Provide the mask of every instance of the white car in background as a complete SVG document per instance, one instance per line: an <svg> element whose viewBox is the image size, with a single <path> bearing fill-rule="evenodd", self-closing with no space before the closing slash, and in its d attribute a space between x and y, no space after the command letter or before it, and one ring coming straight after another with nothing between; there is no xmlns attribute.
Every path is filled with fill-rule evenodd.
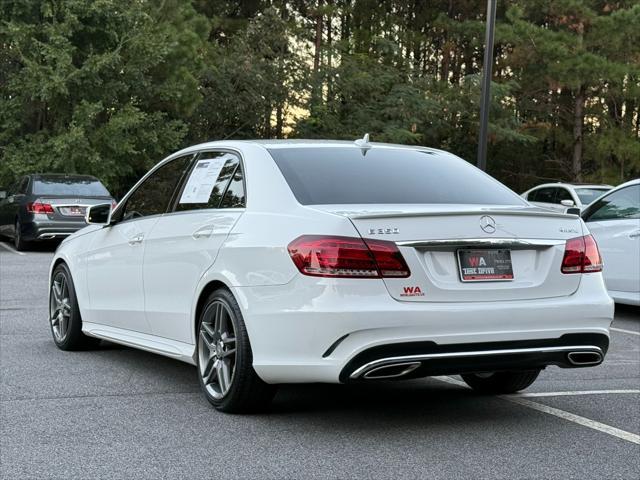
<svg viewBox="0 0 640 480"><path fill-rule="evenodd" d="M613 303L604 286L598 247L579 217L532 207L512 191L467 162L447 152L432 149L369 143L366 138L355 142L291 141L220 141L193 146L167 157L142 178L111 212L109 204L89 207L86 220L93 224L65 239L54 255L50 272L50 324L55 344L64 351L83 348L101 338L195 364L203 393L216 408L228 412L251 411L269 402L277 384L309 382L348 383L460 373L468 384L480 392L503 393L525 389L549 365L571 368L600 365L608 349Z"/></svg>
<svg viewBox="0 0 640 480"><path fill-rule="evenodd" d="M633 305L640 305L640 179L636 179L619 186L594 202L583 212L582 216L592 234L596 239L603 257L604 265L603 275L610 294L616 302Z"/></svg>
<svg viewBox="0 0 640 480"><path fill-rule="evenodd" d="M542 207L563 212L568 208L572 207L576 207L582 210L599 197L614 187L607 185L595 185L562 183L558 182L539 185L521 194L521 196L532 204Z"/></svg>

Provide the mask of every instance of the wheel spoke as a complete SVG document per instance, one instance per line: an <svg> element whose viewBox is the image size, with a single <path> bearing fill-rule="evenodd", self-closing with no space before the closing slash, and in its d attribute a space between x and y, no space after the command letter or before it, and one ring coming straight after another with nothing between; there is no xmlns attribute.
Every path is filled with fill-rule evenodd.
<svg viewBox="0 0 640 480"><path fill-rule="evenodd" d="M200 337L204 346L206 347L208 352L207 353L210 357L214 347L214 346L211 340L207 338L207 333L203 330L201 330L200 335Z"/></svg>
<svg viewBox="0 0 640 480"><path fill-rule="evenodd" d="M58 318L58 326L60 334L60 339L64 338L66 334L67 327L67 323L68 319L62 315L60 314Z"/></svg>
<svg viewBox="0 0 640 480"><path fill-rule="evenodd" d="M54 281L52 291L55 301L58 306L61 301L61 293L60 286L59 282Z"/></svg>
<svg viewBox="0 0 640 480"><path fill-rule="evenodd" d="M234 347L233 349L229 349L225 351L222 355L222 358L226 358L230 356L235 354L236 350Z"/></svg>
<svg viewBox="0 0 640 480"><path fill-rule="evenodd" d="M216 361L214 357L210 357L207 362L204 370L202 375L203 381L206 385L210 384L213 379L215 378L217 371L215 367L215 363Z"/></svg>
<svg viewBox="0 0 640 480"><path fill-rule="evenodd" d="M221 303L216 303L214 315L214 331L216 332L220 332L221 324L221 318L223 307Z"/></svg>
<svg viewBox="0 0 640 480"><path fill-rule="evenodd" d="M216 365L218 383L219 383L221 394L225 394L229 386L230 378L228 368L225 361L219 360Z"/></svg>
<svg viewBox="0 0 640 480"><path fill-rule="evenodd" d="M214 330L211 324L203 322L201 326L201 333L205 334L208 336L209 342L210 344L213 340L214 336Z"/></svg>
<svg viewBox="0 0 640 480"><path fill-rule="evenodd" d="M60 295L61 297L64 295L66 286L66 280L64 275L61 275L60 280Z"/></svg>

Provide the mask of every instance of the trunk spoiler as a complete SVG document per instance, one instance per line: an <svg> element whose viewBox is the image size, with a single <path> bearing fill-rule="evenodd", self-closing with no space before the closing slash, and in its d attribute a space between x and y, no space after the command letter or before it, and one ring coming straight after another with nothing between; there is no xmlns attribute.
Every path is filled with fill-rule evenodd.
<svg viewBox="0 0 640 480"><path fill-rule="evenodd" d="M344 215L351 219L371 219L388 218L411 217L453 216L482 215L493 215L524 216L545 217L574 219L579 218L578 215L552 211L538 210L486 209L480 210L429 211L397 212L392 211L384 212L359 213L344 211L337 211L331 212L337 214Z"/></svg>

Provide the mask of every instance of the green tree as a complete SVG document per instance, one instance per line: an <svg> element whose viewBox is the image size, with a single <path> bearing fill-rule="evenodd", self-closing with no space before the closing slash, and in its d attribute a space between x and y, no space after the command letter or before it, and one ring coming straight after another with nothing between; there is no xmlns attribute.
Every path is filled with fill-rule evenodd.
<svg viewBox="0 0 640 480"><path fill-rule="evenodd" d="M49 0L38 2L27 0L5 0L0 8L0 57L4 68L0 88L0 180L4 183L25 172L42 171L77 172L98 175L114 192L121 192L153 164L180 144L188 129L183 119L193 111L200 101L197 78L201 65L201 52L208 33L208 23L187 4L178 0L158 2L131 2L127 0Z"/></svg>

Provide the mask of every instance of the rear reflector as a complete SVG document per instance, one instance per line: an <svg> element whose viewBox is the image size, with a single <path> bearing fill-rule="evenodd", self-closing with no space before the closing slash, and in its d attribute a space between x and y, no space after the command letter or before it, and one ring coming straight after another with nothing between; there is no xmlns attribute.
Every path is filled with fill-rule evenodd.
<svg viewBox="0 0 640 480"><path fill-rule="evenodd" d="M49 204L36 201L37 202L27 203L27 211L30 213L39 213L50 214L54 213L53 207Z"/></svg>
<svg viewBox="0 0 640 480"><path fill-rule="evenodd" d="M566 274L577 273L585 273L598 272L602 271L602 260L596 243L594 239L590 234L586 236L580 237L567 240L564 255L561 271Z"/></svg>
<svg viewBox="0 0 640 480"><path fill-rule="evenodd" d="M352 278L408 277L411 272L394 242L371 240L364 241L360 238L333 236L303 235L292 242L288 246L288 250L294 263L302 274L310 276Z"/></svg>

